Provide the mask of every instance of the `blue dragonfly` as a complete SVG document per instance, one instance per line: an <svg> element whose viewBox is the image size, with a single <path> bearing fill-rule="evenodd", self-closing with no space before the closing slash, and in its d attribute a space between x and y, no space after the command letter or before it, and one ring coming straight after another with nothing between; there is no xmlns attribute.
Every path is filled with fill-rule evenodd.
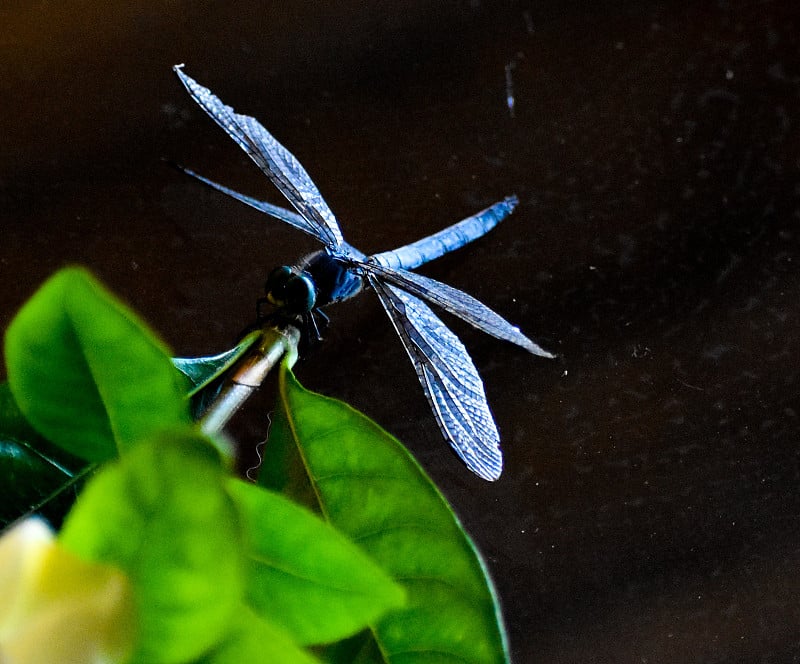
<svg viewBox="0 0 800 664"><path fill-rule="evenodd" d="M189 170L184 171L208 185L315 238L325 246L293 265L277 267L269 276L265 285L266 299L281 313L315 327L314 315L323 315L320 308L356 295L366 282L376 293L411 360L443 436L470 470L487 481L499 479L503 463L496 426L488 406L482 382L464 345L422 300L428 301L489 334L518 345L533 354L547 358L555 357L522 334L517 328L470 295L438 281L412 272L414 268L456 249L484 235L513 211L518 201L513 195L443 230L398 249L367 256L344 240L337 220L301 163L255 119L235 112L210 91L184 73L182 64L173 69L194 100L248 155L294 207L295 212L239 193Z"/></svg>

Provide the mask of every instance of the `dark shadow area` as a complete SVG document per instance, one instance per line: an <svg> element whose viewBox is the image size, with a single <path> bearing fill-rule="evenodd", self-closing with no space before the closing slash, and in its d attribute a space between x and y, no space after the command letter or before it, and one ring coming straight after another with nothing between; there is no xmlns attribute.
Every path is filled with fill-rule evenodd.
<svg viewBox="0 0 800 664"><path fill-rule="evenodd" d="M544 361L445 318L473 354L500 431L507 465L500 481L490 485L471 476L443 442L398 339L370 293L331 310L332 325L325 343L296 370L303 385L362 409L410 447L448 496L487 559L502 599L515 662L792 662L800 660L798 565L800 561L800 273L800 84L799 9L796 2L598 2L517 2L271 3L248 0L234 5L199 3L7 3L0 10L4 58L0 58L0 321L5 325L40 282L63 264L84 263L142 312L180 356L221 352L251 320L268 271L317 247L308 238L201 187L160 161L175 160L245 193L282 203L256 168L189 99L169 68L176 63L237 109L256 117L300 158L338 217L347 240L366 252L384 251L432 232L514 192L520 209L487 237L420 270L484 301L560 358ZM231 428L241 445L252 449L265 435L272 396L267 388Z"/></svg>

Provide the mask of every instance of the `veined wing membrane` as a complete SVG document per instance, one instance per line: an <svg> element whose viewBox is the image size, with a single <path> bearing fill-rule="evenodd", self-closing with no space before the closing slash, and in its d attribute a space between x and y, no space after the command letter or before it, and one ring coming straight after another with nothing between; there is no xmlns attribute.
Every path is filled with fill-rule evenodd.
<svg viewBox="0 0 800 664"><path fill-rule="evenodd" d="M232 108L226 105L208 89L200 85L182 71L182 66L178 65L173 68L191 96L207 113L250 157L316 231L315 236L330 248L336 250L343 244L343 238L335 217L306 171L294 156L285 148L254 118L236 113Z"/></svg>
<svg viewBox="0 0 800 664"><path fill-rule="evenodd" d="M393 269L368 261L360 264L367 271L421 298L433 303L477 328L497 338L512 342L539 356L553 358L552 354L543 349L523 334L520 330L478 300L462 291L430 278L402 269Z"/></svg>
<svg viewBox="0 0 800 664"><path fill-rule="evenodd" d="M180 166L180 170L209 186L259 211L284 222L310 235L320 241L319 233L316 226L310 223L296 212L247 196L207 178L187 168Z"/></svg>
<svg viewBox="0 0 800 664"><path fill-rule="evenodd" d="M379 297L413 364L442 433L460 458L474 473L487 480L497 480L502 472L502 455L499 448L499 436L487 404L482 382L464 346L424 302L399 288L383 282L378 278L368 273L367 278Z"/></svg>

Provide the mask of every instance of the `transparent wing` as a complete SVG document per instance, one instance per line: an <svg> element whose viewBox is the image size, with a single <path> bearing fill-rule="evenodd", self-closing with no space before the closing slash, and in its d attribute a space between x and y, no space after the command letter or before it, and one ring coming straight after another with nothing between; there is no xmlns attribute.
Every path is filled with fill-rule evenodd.
<svg viewBox="0 0 800 664"><path fill-rule="evenodd" d="M499 436L487 403L482 382L472 361L462 343L421 300L368 274L367 278L379 297L413 364L428 401L443 435L470 470L486 480L497 480L502 472L502 456L499 446Z"/></svg>
<svg viewBox="0 0 800 664"><path fill-rule="evenodd" d="M319 235L317 227L309 222L296 212L247 196L218 183L182 166L177 167L188 175L193 177L207 185L257 210L280 220L306 233L319 240L324 241Z"/></svg>
<svg viewBox="0 0 800 664"><path fill-rule="evenodd" d="M250 157L269 178L315 231L315 236L332 249L339 249L344 241L335 217L305 170L295 157L285 148L254 118L236 113L231 107L227 106L208 89L200 85L182 71L182 65L176 65L173 69L192 97L207 113Z"/></svg>
<svg viewBox="0 0 800 664"><path fill-rule="evenodd" d="M433 279L402 269L394 269L373 263L371 258L367 262L359 263L364 270L440 307L494 337L514 343L534 354L552 359L554 355L543 349L527 337L516 327L478 300L464 292Z"/></svg>
<svg viewBox="0 0 800 664"><path fill-rule="evenodd" d="M422 239L394 250L373 255L371 260L385 267L411 270L423 264L461 247L484 235L512 212L518 203L517 196L511 196L461 221Z"/></svg>

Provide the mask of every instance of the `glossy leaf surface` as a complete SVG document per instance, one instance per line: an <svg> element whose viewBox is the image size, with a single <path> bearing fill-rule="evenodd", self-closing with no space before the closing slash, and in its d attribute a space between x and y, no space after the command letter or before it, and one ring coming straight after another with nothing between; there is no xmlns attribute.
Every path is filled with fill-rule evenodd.
<svg viewBox="0 0 800 664"><path fill-rule="evenodd" d="M242 515L249 566L247 594L251 605L263 616L284 629L300 644L327 643L350 636L365 627L388 609L397 607L404 601L403 591L361 550L319 517L281 495L238 480L232 480L228 486Z"/></svg>
<svg viewBox="0 0 800 664"><path fill-rule="evenodd" d="M184 382L169 360L169 353L143 323L83 269L71 268L61 271L47 281L21 309L7 330L5 350L9 384L16 403L34 428L57 445L88 461L102 461L116 456L118 447L125 447L154 432L189 421Z"/></svg>
<svg viewBox="0 0 800 664"><path fill-rule="evenodd" d="M3 488L0 504L0 529L24 515L34 512L42 514L53 524L59 524L74 499L82 476L88 469L87 463L53 445L39 435L27 422L14 401L7 383L0 383L0 476Z"/></svg>
<svg viewBox="0 0 800 664"><path fill-rule="evenodd" d="M105 467L88 484L66 520L60 538L64 545L82 558L112 564L125 572L133 583L140 618L137 662L184 662L200 656L226 636L243 593L243 560L239 545L240 531L237 512L224 484L224 468L218 451L201 436L182 432L138 444L118 460Z"/></svg>
<svg viewBox="0 0 800 664"><path fill-rule="evenodd" d="M191 384L188 396L193 396L219 377L239 359L262 335L259 329L249 333L233 348L217 355L191 358L171 358L176 368L188 378Z"/></svg>
<svg viewBox="0 0 800 664"><path fill-rule="evenodd" d="M410 664L437 662L464 662L498 664L508 661L506 642L493 589L480 557L449 506L412 457L398 442L370 420L344 403L303 390L289 370L281 369L281 408L266 447L260 482L308 504L355 541L407 590L407 606L392 612L371 626L371 633L326 650L327 662L386 662Z"/></svg>

